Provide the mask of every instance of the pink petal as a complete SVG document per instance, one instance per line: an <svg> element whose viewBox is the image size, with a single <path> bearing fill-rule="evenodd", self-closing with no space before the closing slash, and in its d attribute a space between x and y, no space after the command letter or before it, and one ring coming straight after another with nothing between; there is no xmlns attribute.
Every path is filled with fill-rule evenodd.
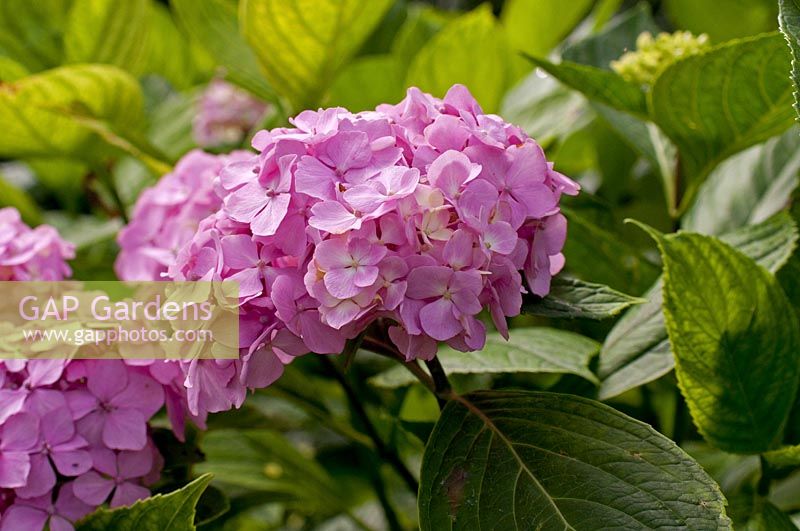
<svg viewBox="0 0 800 531"><path fill-rule="evenodd" d="M362 290L356 285L356 281L358 268L352 267L347 268L333 269L324 274L324 284L330 294L339 299L347 299L353 297ZM377 277L377 268L375 268L375 277Z"/></svg>
<svg viewBox="0 0 800 531"><path fill-rule="evenodd" d="M311 210L312 216L309 220L309 225L320 230L335 234L341 234L351 230L355 230L361 227L361 219L356 217L353 213L348 211L343 205L335 201L326 201L314 205Z"/></svg>
<svg viewBox="0 0 800 531"><path fill-rule="evenodd" d="M76 478L73 484L73 490L76 497L82 501L90 505L96 506L105 502L114 487L114 481L104 478L94 471L90 471L83 475Z"/></svg>
<svg viewBox="0 0 800 531"><path fill-rule="evenodd" d="M371 151L369 147L369 138L366 133L359 131L341 131L325 142L321 148L322 152L320 156L323 162L336 168L341 171L345 171L350 168L358 168L362 167L368 163L371 156Z"/></svg>
<svg viewBox="0 0 800 531"><path fill-rule="evenodd" d="M22 408L26 398L27 394L24 390L0 390L0 424L6 421L10 416L19 412Z"/></svg>
<svg viewBox="0 0 800 531"><path fill-rule="evenodd" d="M256 181L246 184L225 198L225 210L234 220L246 223L254 219L265 207L269 199L267 195L267 191Z"/></svg>
<svg viewBox="0 0 800 531"><path fill-rule="evenodd" d="M47 523L48 515L45 511L28 506L19 504L15 504L5 511L0 522L0 531L41 531Z"/></svg>
<svg viewBox="0 0 800 531"><path fill-rule="evenodd" d="M147 442L146 435L146 418L139 410L130 408L113 410L106 415L106 421L102 433L102 439L104 444L113 449L132 450L138 450L144 448Z"/></svg>
<svg viewBox="0 0 800 531"><path fill-rule="evenodd" d="M353 259L348 249L347 240L342 238L335 238L323 241L317 245L314 256L315 260L320 268L325 271L333 269L343 268L352 265Z"/></svg>
<svg viewBox="0 0 800 531"><path fill-rule="evenodd" d="M363 213L369 213L378 209L388 198L383 195L371 184L361 184L353 187L344 192L343 197L346 202L353 208Z"/></svg>
<svg viewBox="0 0 800 531"><path fill-rule="evenodd" d="M465 268L472 264L473 259L474 241L473 235L465 229L459 229L454 232L449 241L445 244L443 256L446 262L456 270Z"/></svg>
<svg viewBox="0 0 800 531"><path fill-rule="evenodd" d="M153 454L151 448L145 448L144 450L138 451L122 451L117 456L117 465L119 478L128 479L144 476L151 470L153 463Z"/></svg>
<svg viewBox="0 0 800 531"><path fill-rule="evenodd" d="M337 354L342 352L345 342L344 336L336 330L322 323L319 313L315 311L306 311L301 314L300 319L302 336L303 341L311 351L317 354Z"/></svg>
<svg viewBox="0 0 800 531"><path fill-rule="evenodd" d="M334 182L336 176L332 169L325 165L315 158L310 156L303 156L300 160L295 171L295 187L298 192L302 193L314 198L324 200L332 200L336 197L335 193Z"/></svg>
<svg viewBox="0 0 800 531"><path fill-rule="evenodd" d="M227 236L221 239L221 244L225 263L228 267L238 270L253 267L258 261L258 257L256 244L249 235L235 235Z"/></svg>
<svg viewBox="0 0 800 531"><path fill-rule="evenodd" d="M453 270L447 267L441 266L421 266L411 270L407 278L408 286L406 295L413 299L425 299L437 297L441 297L447 290L451 278L453 274Z"/></svg>
<svg viewBox="0 0 800 531"><path fill-rule="evenodd" d="M439 115L432 124L425 128L424 132L424 136L427 142L441 152L449 150L461 150L466 142L470 135L463 122L457 116L443 115Z"/></svg>
<svg viewBox="0 0 800 531"><path fill-rule="evenodd" d="M350 300L344 300L335 307L326 309L324 314L325 322L331 327L337 330L350 323L357 318L362 309L359 306Z"/></svg>
<svg viewBox="0 0 800 531"><path fill-rule="evenodd" d="M150 494L148 489L130 482L126 482L117 486L113 496L109 505L112 508L123 506L130 506L138 500L147 498Z"/></svg>
<svg viewBox="0 0 800 531"><path fill-rule="evenodd" d="M452 302L442 298L426 305L420 311L420 320L423 330L431 337L437 340L442 341L449 339L456 335L462 331L462 326L456 318L454 314L455 307Z"/></svg>
<svg viewBox="0 0 800 531"><path fill-rule="evenodd" d="M26 412L22 412L9 417L2 427L2 436L0 436L0 451L4 452L11 450L23 451L30 450L39 441L39 419L35 415Z"/></svg>
<svg viewBox="0 0 800 531"><path fill-rule="evenodd" d="M282 193L269 198L263 211L256 216L251 222L251 228L254 234L260 236L270 236L275 234L279 226L288 212L288 207L292 197L286 193Z"/></svg>
<svg viewBox="0 0 800 531"><path fill-rule="evenodd" d="M127 386L127 371L124 365L121 361L113 360L103 360L93 363L87 377L87 387L96 397L102 401L107 401L116 395Z"/></svg>
<svg viewBox="0 0 800 531"><path fill-rule="evenodd" d="M28 454L24 452L17 452L5 451L0 453L0 487L5 488L16 488L25 486L30 472L30 459Z"/></svg>
<svg viewBox="0 0 800 531"><path fill-rule="evenodd" d="M499 221L488 225L483 235L483 242L490 251L505 255L509 254L515 250L518 238L517 232L513 229L511 225L505 222Z"/></svg>
<svg viewBox="0 0 800 531"><path fill-rule="evenodd" d="M164 397L163 386L159 384L152 378L144 374L138 373L130 373L128 385L111 400L110 404L122 408L133 408L139 410L147 418L151 417L160 409L164 402Z"/></svg>
<svg viewBox="0 0 800 531"><path fill-rule="evenodd" d="M55 446L73 438L75 434L75 427L72 417L69 413L62 410L53 410L42 417L41 429L45 441L51 446Z"/></svg>
<svg viewBox="0 0 800 531"><path fill-rule="evenodd" d="M86 472L92 468L92 460L91 456L87 451L81 450L65 451L53 452L51 457L59 473L66 476L77 476Z"/></svg>
<svg viewBox="0 0 800 531"><path fill-rule="evenodd" d="M30 463L31 467L28 476L26 485L16 489L17 495L24 498L31 498L44 495L50 491L56 484L56 477L52 467L47 456L43 454L30 455Z"/></svg>
<svg viewBox="0 0 800 531"><path fill-rule="evenodd" d="M354 284L360 288L365 288L374 284L377 279L379 272L379 268L375 266L359 266L355 268L355 275L353 279Z"/></svg>
<svg viewBox="0 0 800 531"><path fill-rule="evenodd" d="M267 348L254 351L243 365L241 378L243 383L248 387L253 388L264 388L275 382L284 373L284 365L271 349Z"/></svg>

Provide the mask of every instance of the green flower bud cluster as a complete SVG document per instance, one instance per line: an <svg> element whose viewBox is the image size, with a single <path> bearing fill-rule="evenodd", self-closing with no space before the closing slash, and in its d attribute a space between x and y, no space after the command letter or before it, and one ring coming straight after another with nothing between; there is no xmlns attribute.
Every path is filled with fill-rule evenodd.
<svg viewBox="0 0 800 531"><path fill-rule="evenodd" d="M686 30L673 33L661 33L655 37L649 32L644 32L638 36L636 44L636 51L628 51L617 60L611 62L611 68L628 81L647 86L652 85L659 72L679 59L688 56L700 53L710 48L709 37L705 34L695 36Z"/></svg>

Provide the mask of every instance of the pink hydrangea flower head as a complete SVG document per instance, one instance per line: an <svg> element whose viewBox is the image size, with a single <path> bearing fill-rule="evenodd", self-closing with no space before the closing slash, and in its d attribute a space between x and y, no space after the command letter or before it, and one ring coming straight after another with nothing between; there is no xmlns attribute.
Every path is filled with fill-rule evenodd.
<svg viewBox="0 0 800 531"><path fill-rule="evenodd" d="M465 87L455 85L442 100L412 88L403 102L356 114L340 108L306 111L289 121L295 126L258 132L252 141L258 155L222 168L217 188L222 210L204 220L191 240L180 251L167 276L178 280L208 278L240 282L240 310L247 334L242 337L239 363L207 365L198 362L188 369L187 382L202 379L219 391L215 398L199 396L189 407L195 414L237 403L255 366L261 382L272 382L294 357L310 352L334 353L376 320L387 323L389 337L408 359L430 359L441 341L463 351L481 349L487 332L479 316L485 308L500 332L507 333L506 318L519 314L523 293L548 294L551 277L564 266L563 248L566 226L558 206L562 194L578 194L579 186L552 168L539 144L496 115L486 115Z"/></svg>
<svg viewBox="0 0 800 531"><path fill-rule="evenodd" d="M221 79L216 79L210 82L200 97L196 117L193 123L193 133L195 140L199 146L207 148L235 145L239 144L246 136L265 116L268 106L245 91Z"/></svg>
<svg viewBox="0 0 800 531"><path fill-rule="evenodd" d="M156 185L143 191L135 205L130 223L119 232L118 239L121 251L115 262L115 271L120 279L133 281L150 280L160 280L170 264L175 261L175 253L195 232L200 221L220 208L221 201L214 191L214 180L225 165L249 158L250 154L241 150L227 155L214 156L196 149L186 154L176 165L172 172L162 177Z"/></svg>
<svg viewBox="0 0 800 531"><path fill-rule="evenodd" d="M0 281L48 280L53 281L61 280L71 275L71 270L65 261L75 257L74 245L62 239L53 226L41 225L32 229L22 222L19 212L11 207L0 209Z"/></svg>

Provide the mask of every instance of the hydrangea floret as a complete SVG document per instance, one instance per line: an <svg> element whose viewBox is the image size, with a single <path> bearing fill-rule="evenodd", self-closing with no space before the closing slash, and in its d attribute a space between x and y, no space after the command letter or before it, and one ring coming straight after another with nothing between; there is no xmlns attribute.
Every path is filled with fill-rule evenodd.
<svg viewBox="0 0 800 531"><path fill-rule="evenodd" d="M660 33L655 37L649 32L644 32L639 35L636 42L636 50L627 52L611 64L612 69L628 81L645 86L651 86L660 72L679 59L706 51L711 47L708 35L704 34L696 36L686 30L672 33Z"/></svg>

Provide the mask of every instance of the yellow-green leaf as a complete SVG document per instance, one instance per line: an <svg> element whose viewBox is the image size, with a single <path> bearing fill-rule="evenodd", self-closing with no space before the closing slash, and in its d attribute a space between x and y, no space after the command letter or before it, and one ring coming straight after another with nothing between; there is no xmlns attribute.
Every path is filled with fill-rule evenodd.
<svg viewBox="0 0 800 531"><path fill-rule="evenodd" d="M142 93L137 81L125 72L113 66L99 65L72 65L58 68L24 78L12 83L0 83L0 123L4 124L0 132L0 156L12 158L76 156L84 153L95 137L90 129L66 115L70 109L79 108L96 120L112 125L118 129L135 130L140 126L142 117Z"/></svg>
<svg viewBox="0 0 800 531"><path fill-rule="evenodd" d="M356 51L391 6L391 0L296 0L289 2L282 0L243 0L240 12L240 23L243 34L257 55L267 79L276 91L294 103L298 109L316 106L337 73Z"/></svg>
<svg viewBox="0 0 800 531"><path fill-rule="evenodd" d="M148 0L127 0L115 2L104 0L74 0L68 19L64 39L64 45L67 63L98 63L111 64L139 74L145 65L147 50L145 44L151 27L150 20L151 6Z"/></svg>
<svg viewBox="0 0 800 531"><path fill-rule="evenodd" d="M487 113L498 110L502 97L511 83L510 51L504 33L487 5L483 5L451 22L428 42L419 52L410 66L406 81L407 86L416 86L441 98L454 83L466 85Z"/></svg>

